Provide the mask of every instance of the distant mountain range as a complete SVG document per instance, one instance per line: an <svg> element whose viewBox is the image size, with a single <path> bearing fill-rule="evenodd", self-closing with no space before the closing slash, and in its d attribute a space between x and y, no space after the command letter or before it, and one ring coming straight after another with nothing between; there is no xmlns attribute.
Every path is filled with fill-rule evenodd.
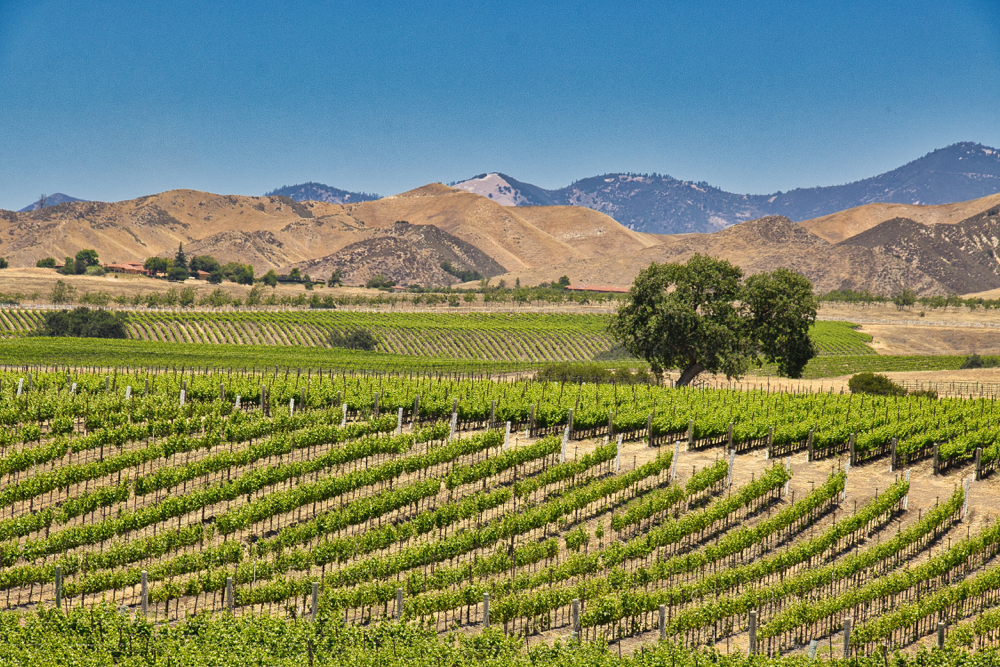
<svg viewBox="0 0 1000 667"><path fill-rule="evenodd" d="M599 210L635 231L667 234L716 231L740 222L778 214L794 221L808 220L870 203L937 204L966 201L1000 192L1000 150L974 143L964 142L939 149L890 172L844 185L801 189L764 195L745 195L730 193L705 183L680 180L666 175L613 173L584 179L558 190L546 190L499 173L484 174L451 185L512 206L577 205Z"/></svg>
<svg viewBox="0 0 1000 667"><path fill-rule="evenodd" d="M265 194L264 196L285 196L297 201L319 201L337 204L356 203L364 201L372 201L380 199L380 195L360 192L350 192L319 183L312 182L302 184L282 187Z"/></svg>
<svg viewBox="0 0 1000 667"><path fill-rule="evenodd" d="M50 195L46 195L44 205L46 207L66 203L88 201L69 196L62 193L57 193ZM19 210L18 212L25 212L37 210L42 207L42 201L40 197L37 201Z"/></svg>
<svg viewBox="0 0 1000 667"><path fill-rule="evenodd" d="M504 206L541 206L564 205L580 206L604 213L634 231L664 234L717 231L738 223L767 216L780 215L794 221L810 220L863 205L876 203L913 204L942 204L972 200L1000 192L1000 150L972 142L961 142L935 151L887 173L843 185L800 189L761 195L749 195L730 193L705 183L677 179L667 175L614 173L582 179L562 189L548 190L500 173L484 173L450 186L489 198ZM316 201L334 204L353 204L381 199L378 194L347 191L319 183L310 182L276 189L264 195L287 197L297 202ZM59 193L46 198L46 206L67 202L84 201ZM36 202L20 211L30 211L39 208Z"/></svg>

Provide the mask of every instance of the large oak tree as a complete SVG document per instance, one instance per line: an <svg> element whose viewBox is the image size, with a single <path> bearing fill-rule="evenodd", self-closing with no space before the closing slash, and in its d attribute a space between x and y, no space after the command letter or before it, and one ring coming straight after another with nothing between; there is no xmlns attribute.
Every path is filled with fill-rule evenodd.
<svg viewBox="0 0 1000 667"><path fill-rule="evenodd" d="M817 304L811 284L803 275L784 269L744 277L742 270L730 262L695 254L686 263L652 264L638 275L624 303L609 323L609 332L628 352L649 362L654 372L659 374L668 369L681 369L677 386L686 386L702 371L726 374L728 378L740 377L753 367L773 362L783 376L800 377L805 365L817 352L807 332L816 318Z"/></svg>

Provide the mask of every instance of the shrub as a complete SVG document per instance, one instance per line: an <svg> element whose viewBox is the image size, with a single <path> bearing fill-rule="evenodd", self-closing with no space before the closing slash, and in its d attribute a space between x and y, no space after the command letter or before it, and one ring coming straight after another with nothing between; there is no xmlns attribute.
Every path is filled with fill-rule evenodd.
<svg viewBox="0 0 1000 667"><path fill-rule="evenodd" d="M183 282L190 276L186 268L176 266L172 266L167 273L167 277L169 281Z"/></svg>
<svg viewBox="0 0 1000 667"><path fill-rule="evenodd" d="M85 275L92 276L105 276L106 272L103 266L97 265L86 267L85 271Z"/></svg>
<svg viewBox="0 0 1000 667"><path fill-rule="evenodd" d="M854 375L849 382L849 388L852 393L858 393L889 396L902 396L908 394L905 389L891 381L887 376L870 372L865 372Z"/></svg>
<svg viewBox="0 0 1000 667"><path fill-rule="evenodd" d="M56 260L50 256L45 258L37 261L36 263L36 267L41 268L56 268Z"/></svg>
<svg viewBox="0 0 1000 667"><path fill-rule="evenodd" d="M39 335L48 336L65 336L87 338L99 338L122 339L127 338L127 316L122 313L115 313L101 309L92 310L86 307L78 307L71 311L56 311L47 313L43 324L39 331Z"/></svg>
<svg viewBox="0 0 1000 667"><path fill-rule="evenodd" d="M387 289L395 286L396 282L389 279L382 273L380 273L373 276L366 282L365 287L379 289Z"/></svg>
<svg viewBox="0 0 1000 667"><path fill-rule="evenodd" d="M996 357L982 357L979 355L974 353L968 356L967 356L960 367L960 369L994 368L1000 365L1000 360Z"/></svg>
<svg viewBox="0 0 1000 667"><path fill-rule="evenodd" d="M0 257L0 269L5 269L9 267L9 263L7 259L3 257Z"/></svg>
<svg viewBox="0 0 1000 667"><path fill-rule="evenodd" d="M374 351L377 347L379 342L377 338L366 329L355 329L345 334L339 331L333 331L328 338L328 344L333 347L355 350L370 351Z"/></svg>
<svg viewBox="0 0 1000 667"><path fill-rule="evenodd" d="M51 291L49 298L53 304L61 304L70 303L75 300L76 288L59 279Z"/></svg>

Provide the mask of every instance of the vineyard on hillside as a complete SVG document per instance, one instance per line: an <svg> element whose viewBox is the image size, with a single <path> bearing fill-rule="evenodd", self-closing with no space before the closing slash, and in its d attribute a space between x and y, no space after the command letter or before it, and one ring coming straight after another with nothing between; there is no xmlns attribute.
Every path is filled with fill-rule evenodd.
<svg viewBox="0 0 1000 667"><path fill-rule="evenodd" d="M996 644L1000 630L1000 527L978 503L970 506L967 476L989 486L1000 458L1000 419L992 400L907 398L456 379L447 376L326 373L79 372L52 368L0 373L0 594L6 610L63 609L77 632L121 611L129 616L128 639L148 622L176 622L204 612L317 621L313 627L377 628L382 621L407 623L422 647L443 632L493 629L527 644L567 638L681 647L709 647L724 654L842 653L843 618L853 621L848 653L871 656L936 637L941 620L950 644L980 647ZM947 493L910 495L944 481ZM15 630L8 614L0 614L0 625ZM334 650L316 634L316 650ZM123 656L126 628L118 625Z"/></svg>
<svg viewBox="0 0 1000 667"><path fill-rule="evenodd" d="M258 310L213 312L136 310L129 312L129 335L134 340L194 344L216 344L270 346L330 347L329 338L335 332L343 333L362 328L371 331L379 341L378 352L431 358L486 359L498 361L575 361L590 360L611 349L613 344L604 331L605 320L602 316L566 314L467 314L295 311ZM858 355L875 354L868 344L872 338L857 331L849 323L820 321L815 324L812 335L821 355ZM22 335L38 330L45 311L19 309L0 310L0 335Z"/></svg>

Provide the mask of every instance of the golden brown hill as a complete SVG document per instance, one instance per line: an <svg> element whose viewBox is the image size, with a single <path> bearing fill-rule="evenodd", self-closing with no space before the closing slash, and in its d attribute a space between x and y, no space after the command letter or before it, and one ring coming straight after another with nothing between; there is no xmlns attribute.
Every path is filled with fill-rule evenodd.
<svg viewBox="0 0 1000 667"><path fill-rule="evenodd" d="M878 203L860 206L799 223L814 234L832 243L838 243L875 227L885 221L897 218L908 219L924 225L941 224L955 224L980 213L1000 203L1000 193L969 201L940 205L915 205Z"/></svg>
<svg viewBox="0 0 1000 667"><path fill-rule="evenodd" d="M73 202L26 213L0 211L0 256L6 256L13 266L33 266L39 258L72 256L81 248L95 248L104 262L142 261L151 256L171 256L182 242L188 255L209 254L223 262L236 261L252 264L258 273L298 265L324 269L334 261L318 262L351 247L339 260L349 261L358 277L390 267L397 256L399 266L393 277L403 283L442 279L440 261L453 261L457 270L475 270L487 275L616 253L631 253L653 244L649 236L633 233L602 213L573 207L556 207L531 210L504 207L487 198L438 184L433 184L378 201L344 205L316 202L298 203L286 197L248 197L176 190L116 203ZM411 241L387 238L402 232L396 221L434 226L455 240L410 234ZM419 257L424 265L411 271L405 260ZM365 248L373 250L372 266L367 266ZM419 249L407 247L409 242L423 244Z"/></svg>
<svg viewBox="0 0 1000 667"><path fill-rule="evenodd" d="M551 281L553 276L566 275L575 283L629 286L641 269L653 262L682 262L697 253L728 259L750 274L782 267L800 272L812 281L817 292L824 293L836 289L865 289L891 294L910 288L922 295L948 292L944 286L896 257L881 255L867 248L833 245L782 216L771 216L740 224L711 234L692 234L660 237L665 241L632 254L563 263L545 269L514 272L502 277L509 284L520 278L522 285Z"/></svg>

